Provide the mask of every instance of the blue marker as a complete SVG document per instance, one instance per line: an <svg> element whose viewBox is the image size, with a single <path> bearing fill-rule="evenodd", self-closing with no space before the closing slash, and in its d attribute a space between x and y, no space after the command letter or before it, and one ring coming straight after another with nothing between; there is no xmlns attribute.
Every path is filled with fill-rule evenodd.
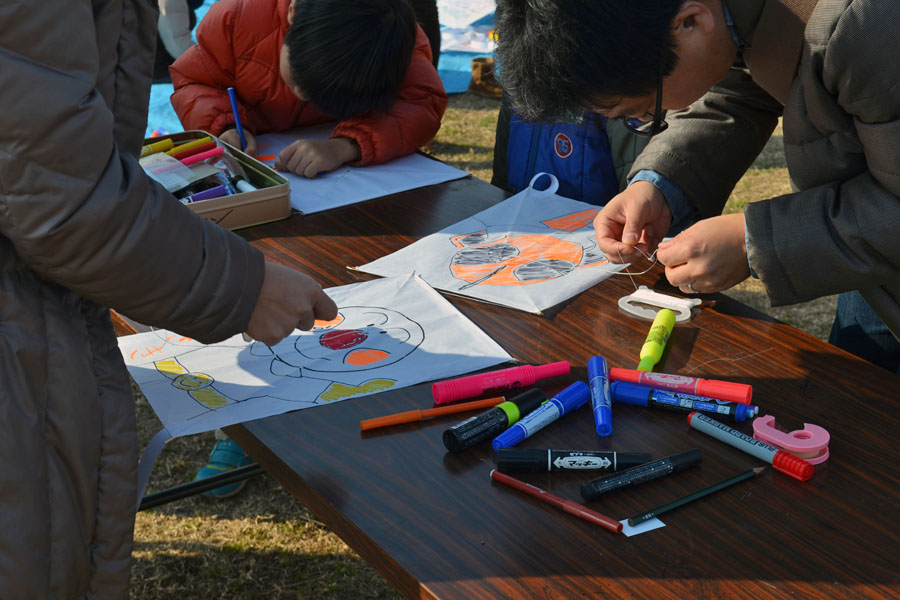
<svg viewBox="0 0 900 600"><path fill-rule="evenodd" d="M227 89L235 121L235 125L240 139L241 149L242 151L246 149L246 142L241 122L235 93L232 86Z"/></svg>
<svg viewBox="0 0 900 600"><path fill-rule="evenodd" d="M612 434L612 399L610 393L609 372L607 362L602 356L593 356L587 363L588 380L590 388L592 405L595 423L596 433L600 436L605 437Z"/></svg>
<svg viewBox="0 0 900 600"><path fill-rule="evenodd" d="M514 446L552 422L586 404L590 396L590 390L584 382L577 381L547 401L509 428L496 437L492 442L492 446L495 451Z"/></svg>
<svg viewBox="0 0 900 600"><path fill-rule="evenodd" d="M728 417L737 422L742 422L757 415L759 409L757 406L728 402L711 398L684 393L658 389L638 384L622 381L614 381L611 385L611 394L614 402L639 406L659 408L687 413L697 411Z"/></svg>

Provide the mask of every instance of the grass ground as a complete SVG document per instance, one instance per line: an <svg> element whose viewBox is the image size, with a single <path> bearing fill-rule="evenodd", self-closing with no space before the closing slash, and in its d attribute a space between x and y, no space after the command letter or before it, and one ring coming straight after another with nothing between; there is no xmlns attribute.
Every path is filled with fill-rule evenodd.
<svg viewBox="0 0 900 600"><path fill-rule="evenodd" d="M132 599L210 598L323 599L401 598L399 594L310 513L269 478L264 476L251 480L244 491L234 499L217 501L200 497L178 501L137 515L132 590ZM434 156L489 182L498 100L467 94L453 95L441 131L428 149ZM725 211L740 211L750 202L790 191L779 130L763 153L734 190ZM772 309L759 282L748 281L727 293L741 301L823 339L827 336L836 303L833 297L791 307ZM189 481L206 460L213 443L212 433L170 441L157 463L150 484L150 492ZM162 426L138 391L138 425L142 446Z"/></svg>

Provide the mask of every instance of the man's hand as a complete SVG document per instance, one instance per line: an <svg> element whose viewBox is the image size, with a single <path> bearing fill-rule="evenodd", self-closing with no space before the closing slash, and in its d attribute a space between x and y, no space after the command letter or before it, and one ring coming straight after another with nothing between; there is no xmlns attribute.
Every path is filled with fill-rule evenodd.
<svg viewBox="0 0 900 600"><path fill-rule="evenodd" d="M749 277L750 273L745 242L745 221L743 212L701 220L675 237L660 244L657 257L662 264L666 265L666 274L670 283L686 293L712 293L730 288Z"/></svg>
<svg viewBox="0 0 900 600"><path fill-rule="evenodd" d="M232 128L223 132L218 136L220 140L238 149L241 149L240 137L236 129ZM244 130L244 136L246 143L246 148L242 151L251 156L256 156L258 149L255 137L252 133L245 129Z"/></svg>
<svg viewBox="0 0 900 600"><path fill-rule="evenodd" d="M640 248L646 255L652 253L658 243L665 235L672 221L670 210L664 196L655 185L646 181L637 181L610 200L595 218L594 225L597 236L597 245L612 263L632 262L639 253L634 247Z"/></svg>
<svg viewBox="0 0 900 600"><path fill-rule="evenodd" d="M353 139L341 137L324 140L314 140L304 139L294 142L282 150L275 164L275 169L292 172L302 177L313 178L320 173L332 171L349 162L355 162L361 157L360 148Z"/></svg>
<svg viewBox="0 0 900 600"><path fill-rule="evenodd" d="M250 337L271 346L276 344L291 333L294 329L311 330L316 320L333 320L337 314L337 306L317 282L307 275L294 269L266 261L264 279L258 300L251 317L247 332Z"/></svg>

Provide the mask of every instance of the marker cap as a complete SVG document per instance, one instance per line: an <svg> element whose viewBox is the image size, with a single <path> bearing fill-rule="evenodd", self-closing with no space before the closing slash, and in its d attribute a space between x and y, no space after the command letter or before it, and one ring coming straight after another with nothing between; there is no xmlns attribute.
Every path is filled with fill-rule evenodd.
<svg viewBox="0 0 900 600"><path fill-rule="evenodd" d="M795 478L804 482L810 479L814 472L814 466L810 463L784 450L780 450L774 455L772 463L774 468Z"/></svg>
<svg viewBox="0 0 900 600"><path fill-rule="evenodd" d="M649 403L649 398L654 388L634 383L623 381L613 381L610 386L610 394L614 403L647 407Z"/></svg>
<svg viewBox="0 0 900 600"><path fill-rule="evenodd" d="M588 402L590 398L590 388L582 381L576 381L553 397L562 404L563 410L563 415L567 414L579 408Z"/></svg>
<svg viewBox="0 0 900 600"><path fill-rule="evenodd" d="M509 418L509 424L511 425L520 420L522 416L527 414L535 409L548 399L541 389L533 388L512 398L508 401L498 405L506 411ZM512 403L517 409L514 414L504 406Z"/></svg>
<svg viewBox="0 0 900 600"><path fill-rule="evenodd" d="M735 403L735 422L742 422L748 418L752 418L756 416L759 410L758 406L752 405L739 404Z"/></svg>
<svg viewBox="0 0 900 600"><path fill-rule="evenodd" d="M698 385L697 391L698 395L705 396L722 400L736 402L742 404L749 404L752 396L752 388L750 385L732 382L713 380L701 380Z"/></svg>
<svg viewBox="0 0 900 600"><path fill-rule="evenodd" d="M564 375L569 374L571 370L571 367L568 361L560 361L543 365L538 365L534 367L537 380Z"/></svg>

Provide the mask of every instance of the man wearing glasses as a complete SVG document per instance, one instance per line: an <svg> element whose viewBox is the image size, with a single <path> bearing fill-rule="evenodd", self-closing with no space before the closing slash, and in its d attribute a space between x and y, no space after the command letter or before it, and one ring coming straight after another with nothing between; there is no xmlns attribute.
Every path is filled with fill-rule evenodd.
<svg viewBox="0 0 900 600"><path fill-rule="evenodd" d="M496 22L503 84L519 113L532 118L558 118L587 109L621 119L637 133L654 136L631 170L629 187L609 202L595 220L599 246L614 261L628 261L657 247L669 281L686 293L710 293L730 288L753 274L762 281L773 305L791 304L841 292L832 341L870 360L892 355L878 364L896 371L900 363L900 185L900 66L897 30L900 2L873 0L497 0ZM783 115L785 154L795 193L750 204L743 214L720 215L729 193L762 148ZM673 224L682 225L702 218L670 242L659 242ZM862 329L871 334L855 340L845 334Z"/></svg>

